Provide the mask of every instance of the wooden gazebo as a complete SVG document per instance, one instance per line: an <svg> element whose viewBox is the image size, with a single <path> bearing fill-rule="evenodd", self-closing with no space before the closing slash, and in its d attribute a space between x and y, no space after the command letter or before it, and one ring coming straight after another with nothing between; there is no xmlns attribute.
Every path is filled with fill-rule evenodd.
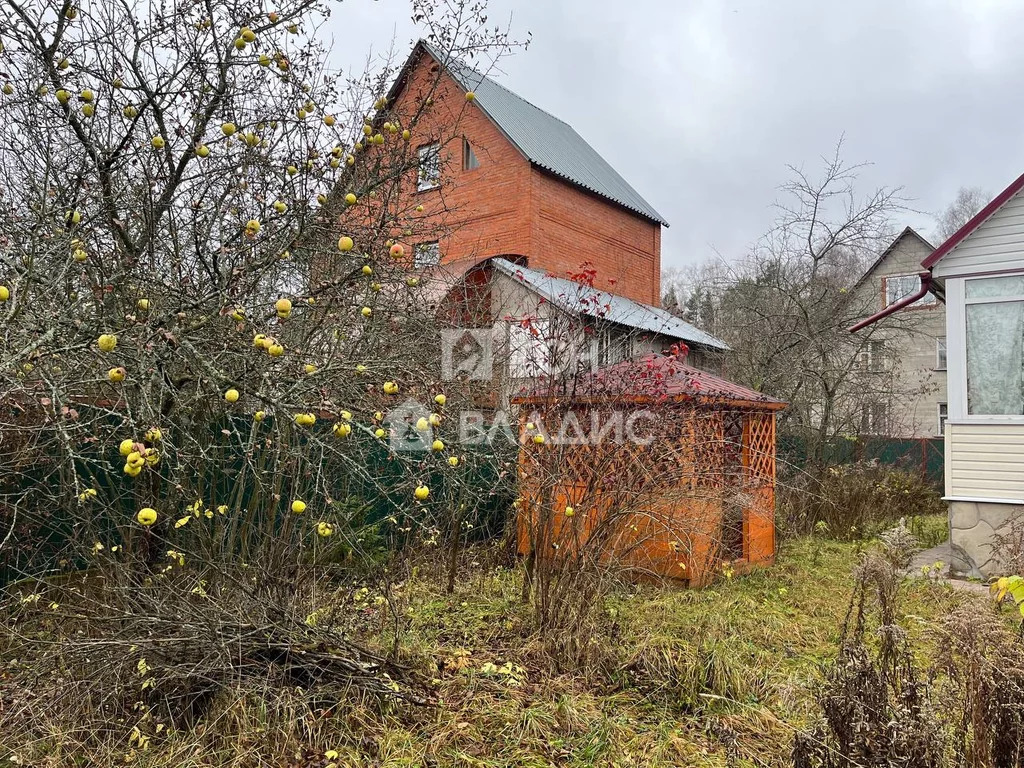
<svg viewBox="0 0 1024 768"><path fill-rule="evenodd" d="M720 571L732 573L775 560L774 501L776 437L775 420L784 403L685 364L685 357L652 355L637 361L629 361L517 398L524 437L519 460L521 488L517 526L519 551L523 556L590 558L623 567L638 577L702 585Z"/></svg>

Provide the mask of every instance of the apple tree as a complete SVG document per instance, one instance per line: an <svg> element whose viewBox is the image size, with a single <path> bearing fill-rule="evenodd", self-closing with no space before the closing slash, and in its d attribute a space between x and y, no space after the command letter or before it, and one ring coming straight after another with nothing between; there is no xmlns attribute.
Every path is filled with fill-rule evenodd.
<svg viewBox="0 0 1024 768"><path fill-rule="evenodd" d="M400 202L402 185L415 184L417 120L392 117L383 95L396 70L390 61L356 72L334 70L317 33L335 8L325 0L283 0L274 11L245 0L171 0L161 3L2 0L0 8L0 557L14 600L4 608L18 627L33 610L46 613L47 643L35 645L27 631L17 641L40 655L36 671L77 669L62 681L76 692L61 701L123 701L127 690L166 701L199 701L230 679L263 674L271 663L292 670L290 684L356 685L381 694L414 697L396 666L344 638L345 616L321 608L340 583L324 579L362 562L379 610L400 631L401 597L392 586L395 568L377 545L430 541L442 516L437 476L459 476L460 455L446 442L447 414L460 395L438 381L435 317L394 238L437 226ZM413 1L411 11L430 41L452 54L507 51L509 40L486 23L482 4ZM389 449L386 414L408 396L428 404L433 450L402 453Z"/></svg>

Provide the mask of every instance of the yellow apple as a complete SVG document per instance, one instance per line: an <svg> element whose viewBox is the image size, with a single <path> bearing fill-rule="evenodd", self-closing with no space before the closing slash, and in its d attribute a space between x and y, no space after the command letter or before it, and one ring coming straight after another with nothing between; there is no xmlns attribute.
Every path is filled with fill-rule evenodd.
<svg viewBox="0 0 1024 768"><path fill-rule="evenodd" d="M91 104L85 104L82 108L82 114L86 117L92 117L95 113L95 106Z"/></svg>
<svg viewBox="0 0 1024 768"><path fill-rule="evenodd" d="M146 507L139 510L136 516L137 521L144 526L151 526L156 523L158 517L157 512L152 508Z"/></svg>
<svg viewBox="0 0 1024 768"><path fill-rule="evenodd" d="M432 443L431 448L433 451L438 452L443 451L445 447L443 441L439 439L435 439Z"/></svg>
<svg viewBox="0 0 1024 768"><path fill-rule="evenodd" d="M150 308L151 304L149 298L141 298L137 301L136 305L139 310L143 312L147 312Z"/></svg>
<svg viewBox="0 0 1024 768"><path fill-rule="evenodd" d="M435 427L440 426L442 420L440 415L435 413L431 413L428 419L429 424Z"/></svg>
<svg viewBox="0 0 1024 768"><path fill-rule="evenodd" d="M326 195L321 193L317 195L317 202L322 206L326 204L328 199Z"/></svg>
<svg viewBox="0 0 1024 768"><path fill-rule="evenodd" d="M387 433L384 429L378 427L374 432L374 434L377 438L381 438L385 437Z"/></svg>
<svg viewBox="0 0 1024 768"><path fill-rule="evenodd" d="M348 205L355 205L358 200L357 196L354 193L350 192L345 195L345 200Z"/></svg>
<svg viewBox="0 0 1024 768"><path fill-rule="evenodd" d="M347 252L352 250L354 246L354 242L352 238L346 235L341 237L338 241L338 249L343 252Z"/></svg>
<svg viewBox="0 0 1024 768"><path fill-rule="evenodd" d="M267 349L268 354L272 357L281 357L284 353L284 347L281 345L276 343L272 343Z"/></svg>
<svg viewBox="0 0 1024 768"><path fill-rule="evenodd" d="M81 101L88 103L93 101L95 97L94 92L89 89L85 89L81 92L79 97Z"/></svg>
<svg viewBox="0 0 1024 768"><path fill-rule="evenodd" d="M236 132L237 128L235 124L231 122L226 122L222 124L221 129L222 133L226 136L232 136Z"/></svg>
<svg viewBox="0 0 1024 768"><path fill-rule="evenodd" d="M472 91L468 91L465 95L466 100L467 102L471 102L475 100L475 93Z"/></svg>
<svg viewBox="0 0 1024 768"><path fill-rule="evenodd" d="M544 443L545 439L543 434L538 434L533 437L533 443L540 445Z"/></svg>
<svg viewBox="0 0 1024 768"><path fill-rule="evenodd" d="M160 136L154 136L151 140L151 144L153 148L158 150L163 148L165 145L165 140Z"/></svg>
<svg viewBox="0 0 1024 768"><path fill-rule="evenodd" d="M363 134L368 137L373 134L373 130L372 125L368 124L364 124L362 130Z"/></svg>
<svg viewBox="0 0 1024 768"><path fill-rule="evenodd" d="M573 517L575 513L574 507L570 506L566 506L563 514L567 517Z"/></svg>
<svg viewBox="0 0 1024 768"><path fill-rule="evenodd" d="M280 298L275 304L275 308L278 316L282 318L287 318L290 314L292 310L292 302L286 298Z"/></svg>
<svg viewBox="0 0 1024 768"><path fill-rule="evenodd" d="M134 441L130 439L123 439L119 445L119 452L124 458L130 455L134 449Z"/></svg>
<svg viewBox="0 0 1024 768"><path fill-rule="evenodd" d="M429 421L426 417L422 417L417 420L415 427L418 431L424 432L428 430L430 425Z"/></svg>
<svg viewBox="0 0 1024 768"><path fill-rule="evenodd" d="M288 32L292 34L296 34L300 31L298 25L293 23L287 27Z"/></svg>
<svg viewBox="0 0 1024 768"><path fill-rule="evenodd" d="M324 118L324 124L329 127L334 126L336 121L335 117L331 115L326 115Z"/></svg>
<svg viewBox="0 0 1024 768"><path fill-rule="evenodd" d="M78 210L74 210L68 212L66 216L66 221L71 225L76 225L80 223L81 219L81 214Z"/></svg>
<svg viewBox="0 0 1024 768"><path fill-rule="evenodd" d="M259 221L254 219L250 219L245 226L245 233L250 237L255 237L258 232L260 231L261 225Z"/></svg>
<svg viewBox="0 0 1024 768"><path fill-rule="evenodd" d="M301 500L296 499L291 502L290 508L293 513L298 514L302 514L306 510L307 506L305 502Z"/></svg>
<svg viewBox="0 0 1024 768"><path fill-rule="evenodd" d="M276 24L279 19L279 14L275 12L270 12L268 15L268 19L272 24Z"/></svg>
<svg viewBox="0 0 1024 768"><path fill-rule="evenodd" d="M77 262L81 263L86 261L88 257L87 252L80 248L76 248L72 254L72 258Z"/></svg>
<svg viewBox="0 0 1024 768"><path fill-rule="evenodd" d="M201 158L206 158L210 155L210 151L209 147L204 144L200 144L195 151L197 156Z"/></svg>
<svg viewBox="0 0 1024 768"><path fill-rule="evenodd" d="M265 54L261 54L258 59L259 65L263 67L269 67L271 63L270 57Z"/></svg>
<svg viewBox="0 0 1024 768"><path fill-rule="evenodd" d="M423 212L424 208L422 204L421 205L417 205L415 210L420 213Z"/></svg>
<svg viewBox="0 0 1024 768"><path fill-rule="evenodd" d="M241 38L234 39L234 46L237 50L241 50L245 48L246 44L245 40Z"/></svg>
<svg viewBox="0 0 1024 768"><path fill-rule="evenodd" d="M58 89L55 94L56 98L61 105L66 104L70 100L71 96L70 92L64 89Z"/></svg>
<svg viewBox="0 0 1024 768"><path fill-rule="evenodd" d="M444 406L446 403L446 396L442 393L438 393L440 394L435 395L434 400L435 403L440 406Z"/></svg>
<svg viewBox="0 0 1024 768"><path fill-rule="evenodd" d="M138 109L134 105L128 104L123 109L123 115L130 119L134 119L138 114Z"/></svg>
<svg viewBox="0 0 1024 768"><path fill-rule="evenodd" d="M368 265L364 265L362 266L361 270L363 274L368 276L372 274L373 272L372 268Z"/></svg>
<svg viewBox="0 0 1024 768"><path fill-rule="evenodd" d="M326 521L322 521L317 524L317 533L320 537L325 538L330 537L334 532L334 525Z"/></svg>
<svg viewBox="0 0 1024 768"><path fill-rule="evenodd" d="M310 363L304 364L304 370L306 374L311 375L316 373L317 369L315 365Z"/></svg>
<svg viewBox="0 0 1024 768"><path fill-rule="evenodd" d="M307 116L307 111L301 108L296 111L296 117L300 120L304 120Z"/></svg>
<svg viewBox="0 0 1024 768"><path fill-rule="evenodd" d="M112 88L118 89L122 88L124 84L123 80L119 77L116 77L112 82Z"/></svg>
<svg viewBox="0 0 1024 768"><path fill-rule="evenodd" d="M372 313L372 309L368 306L364 306L363 308L362 306L361 312L362 316L366 317L370 317Z"/></svg>
<svg viewBox="0 0 1024 768"><path fill-rule="evenodd" d="M116 383L123 381L126 376L126 369L122 367L117 367L109 370L107 375L110 381Z"/></svg>
<svg viewBox="0 0 1024 768"><path fill-rule="evenodd" d="M77 16L78 10L73 6L69 6L64 13L65 17L69 20L74 20Z"/></svg>
<svg viewBox="0 0 1024 768"><path fill-rule="evenodd" d="M373 416L374 420L379 421L383 420L383 413L380 411L376 411Z"/></svg>
<svg viewBox="0 0 1024 768"><path fill-rule="evenodd" d="M97 346L102 352L109 353L117 346L117 336L113 334L101 334L97 340Z"/></svg>
<svg viewBox="0 0 1024 768"><path fill-rule="evenodd" d="M298 170L297 166L292 165L288 165L286 168L286 172L290 175L294 175L297 174Z"/></svg>
<svg viewBox="0 0 1024 768"><path fill-rule="evenodd" d="M152 443L159 442L162 438L162 431L158 428L155 427L150 429L145 433L144 437L147 441Z"/></svg>
<svg viewBox="0 0 1024 768"><path fill-rule="evenodd" d="M393 395L398 393L399 387L396 382L392 381L386 381L383 385L383 390L385 394Z"/></svg>
<svg viewBox="0 0 1024 768"><path fill-rule="evenodd" d="M227 390L224 394L224 399L229 403L233 403L237 402L240 396L238 390L232 388Z"/></svg>
<svg viewBox="0 0 1024 768"><path fill-rule="evenodd" d="M254 421L259 422L263 421L265 417L265 412L262 410L257 410L253 415Z"/></svg>
<svg viewBox="0 0 1024 768"><path fill-rule="evenodd" d="M404 129L402 132L402 138L407 141L411 139L411 133L409 129Z"/></svg>
<svg viewBox="0 0 1024 768"><path fill-rule="evenodd" d="M273 204L274 210L281 214L285 213L287 210L287 205L282 201L278 200Z"/></svg>
<svg viewBox="0 0 1024 768"><path fill-rule="evenodd" d="M10 289L6 286L0 284L0 302L4 302L10 299Z"/></svg>
<svg viewBox="0 0 1024 768"><path fill-rule="evenodd" d="M391 246L389 252L390 256L396 259L401 259L404 255L404 247L400 243L396 243Z"/></svg>
<svg viewBox="0 0 1024 768"><path fill-rule="evenodd" d="M459 461L458 457L453 456L448 458L448 464L453 467L457 467L459 463Z"/></svg>
<svg viewBox="0 0 1024 768"><path fill-rule="evenodd" d="M430 492L428 487L424 485L420 484L415 488L414 495L416 499L422 501L427 499Z"/></svg>
<svg viewBox="0 0 1024 768"><path fill-rule="evenodd" d="M240 31L240 37L247 43L253 42L256 38L256 36L252 29L248 27L242 27Z"/></svg>
<svg viewBox="0 0 1024 768"><path fill-rule="evenodd" d="M350 424L340 422L334 425L333 432L337 437L345 437L351 434L352 428Z"/></svg>
<svg viewBox="0 0 1024 768"><path fill-rule="evenodd" d="M362 374L366 372L367 371L367 367L366 366L361 364L357 364L355 368L356 372Z"/></svg>
<svg viewBox="0 0 1024 768"><path fill-rule="evenodd" d="M349 166L353 166L355 162L355 158L353 155L349 154L346 157L346 164Z"/></svg>

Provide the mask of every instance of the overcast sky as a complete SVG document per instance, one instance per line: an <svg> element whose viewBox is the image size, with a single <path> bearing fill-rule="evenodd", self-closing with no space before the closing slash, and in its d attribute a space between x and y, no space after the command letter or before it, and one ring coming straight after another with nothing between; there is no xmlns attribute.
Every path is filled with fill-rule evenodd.
<svg viewBox="0 0 1024 768"><path fill-rule="evenodd" d="M771 225L777 187L787 179L787 163L813 169L845 134L845 159L873 164L860 177L865 192L878 185L901 186L920 213L908 213L904 220L929 236L935 231L931 214L944 208L960 186L979 186L994 194L1024 170L1024 0L518 0L490 0L492 19L510 22L514 34L533 33L530 47L502 60L494 76L508 88L571 124L671 225L663 237L663 266L684 267L714 256L737 257ZM334 64L347 68L364 60L369 49L385 50L394 37L401 49L420 35L409 19L409 0L348 0L336 7L327 32L335 34Z"/></svg>

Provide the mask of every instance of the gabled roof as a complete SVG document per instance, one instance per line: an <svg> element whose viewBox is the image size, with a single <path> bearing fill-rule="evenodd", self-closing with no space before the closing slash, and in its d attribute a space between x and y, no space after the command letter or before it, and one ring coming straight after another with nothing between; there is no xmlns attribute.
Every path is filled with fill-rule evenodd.
<svg viewBox="0 0 1024 768"><path fill-rule="evenodd" d="M412 65L424 51L445 68L460 87L475 94L475 102L514 146L534 165L575 185L615 203L654 222L668 227L668 222L627 183L571 126L532 104L495 81L421 40L417 44L391 89L389 101L393 100L402 86Z"/></svg>
<svg viewBox="0 0 1024 768"><path fill-rule="evenodd" d="M901 241L906 237L911 236L918 240L930 251L934 249L934 246L910 226L906 226L903 230L877 258L858 280L854 287L859 287L881 264L888 255L897 245Z"/></svg>
<svg viewBox="0 0 1024 768"><path fill-rule="evenodd" d="M937 264L939 260L957 246L985 221L1019 192L1024 188L1024 173L994 198L974 216L929 255L922 263L922 267L930 270Z"/></svg>
<svg viewBox="0 0 1024 768"><path fill-rule="evenodd" d="M556 307L568 312L582 314L605 321L647 332L668 336L708 348L724 351L730 350L724 342L702 331L663 309L644 304L563 278L556 277L541 271L520 266L501 258L491 259L494 268L526 285Z"/></svg>
<svg viewBox="0 0 1024 768"><path fill-rule="evenodd" d="M770 410L785 408L786 403L703 370L687 365L681 356L651 354L637 360L628 360L579 377L570 385L571 397L578 400L626 397L636 401L698 400L720 403L738 403ZM551 386L513 398L517 402L527 402L552 396Z"/></svg>

